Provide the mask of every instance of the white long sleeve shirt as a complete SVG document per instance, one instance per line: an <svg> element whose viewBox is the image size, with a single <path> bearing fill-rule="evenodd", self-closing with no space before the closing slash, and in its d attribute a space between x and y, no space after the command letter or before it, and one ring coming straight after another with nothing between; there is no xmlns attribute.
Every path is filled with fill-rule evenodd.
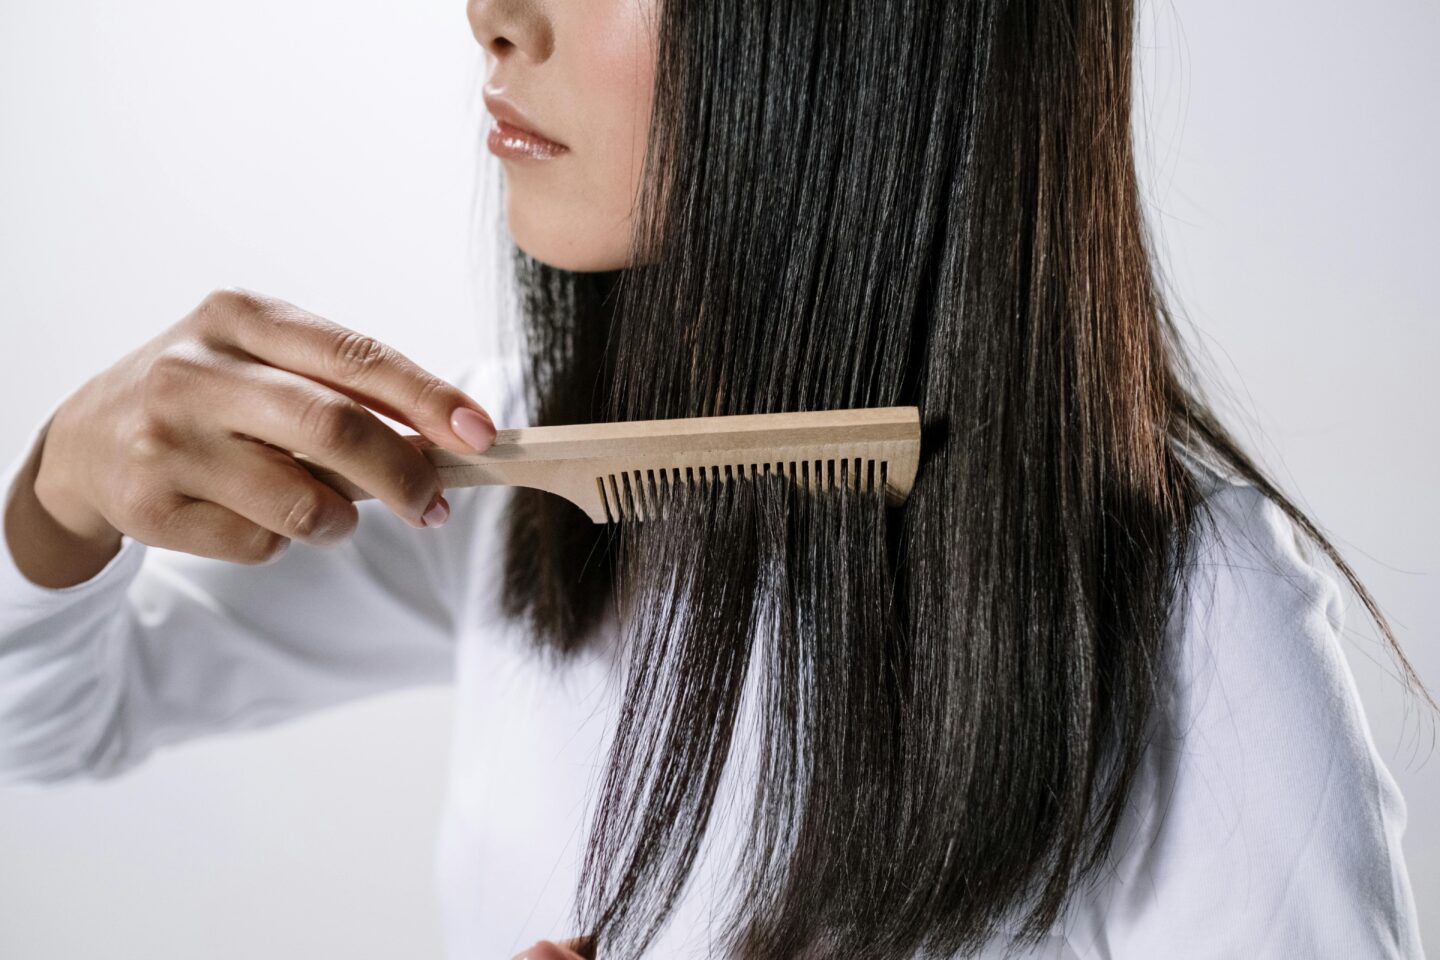
<svg viewBox="0 0 1440 960"><path fill-rule="evenodd" d="M118 554L90 580L57 590L26 580L0 534L0 786L118 776L166 744L219 731L260 727L344 701L409 685L454 682L456 694L449 789L437 837L437 879L450 960L508 957L537 939L569 936L569 908L590 805L614 717L619 682L613 617L594 651L556 671L534 658L528 639L497 612L501 512L510 488L476 487L450 490L451 518L441 529L415 530L376 500L360 501L360 524L349 541L326 549L297 542L274 564L251 567L155 548L124 535ZM1313 563L1287 518L1256 489L1198 467L1219 525L1198 547L1190 604L1172 617L1172 685L1117 841L1115 870L1064 918L1030 960L1194 958L1423 958L1401 839L1407 816L1404 800L1376 749L1337 635L1345 615L1338 581ZM715 860L702 866L652 956L669 960L705 954L707 897L724 882ZM515 425L514 368L486 359L454 379L505 425ZM8 492L47 415L9 465L0 489Z"/></svg>

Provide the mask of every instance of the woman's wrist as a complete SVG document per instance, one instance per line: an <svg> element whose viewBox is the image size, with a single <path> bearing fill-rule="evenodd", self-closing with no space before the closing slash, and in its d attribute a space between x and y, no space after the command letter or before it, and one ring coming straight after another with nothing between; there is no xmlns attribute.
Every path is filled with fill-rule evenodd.
<svg viewBox="0 0 1440 960"><path fill-rule="evenodd" d="M119 552L122 533L85 504L54 470L42 471L44 452L50 426L46 424L16 476L5 502L4 531L11 554L22 574L37 585L52 588L70 587L93 577Z"/></svg>

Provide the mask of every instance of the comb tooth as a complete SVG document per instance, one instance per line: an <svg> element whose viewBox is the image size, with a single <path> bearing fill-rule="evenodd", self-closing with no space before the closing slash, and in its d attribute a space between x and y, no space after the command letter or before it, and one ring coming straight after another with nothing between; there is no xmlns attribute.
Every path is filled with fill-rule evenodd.
<svg viewBox="0 0 1440 960"><path fill-rule="evenodd" d="M653 474L647 470L643 473L637 469L636 474L639 481L645 503L646 519L655 519L658 515L653 487Z"/></svg>
<svg viewBox="0 0 1440 960"><path fill-rule="evenodd" d="M615 519L612 513L610 505L602 478L597 475L596 480L597 487L603 507L607 523L613 523Z"/></svg>
<svg viewBox="0 0 1440 960"><path fill-rule="evenodd" d="M638 520L635 500L628 471L620 473L621 482L624 493L624 501L625 505L624 514L627 520Z"/></svg>
<svg viewBox="0 0 1440 960"><path fill-rule="evenodd" d="M839 488L848 489L850 485L849 468L849 459L847 458L839 461Z"/></svg>
<svg viewBox="0 0 1440 960"><path fill-rule="evenodd" d="M652 518L643 476L639 469L633 469L633 473L639 517L642 521Z"/></svg>
<svg viewBox="0 0 1440 960"><path fill-rule="evenodd" d="M615 517L617 521L624 519L624 514L623 503L619 491L616 475L612 473L606 475L606 481Z"/></svg>

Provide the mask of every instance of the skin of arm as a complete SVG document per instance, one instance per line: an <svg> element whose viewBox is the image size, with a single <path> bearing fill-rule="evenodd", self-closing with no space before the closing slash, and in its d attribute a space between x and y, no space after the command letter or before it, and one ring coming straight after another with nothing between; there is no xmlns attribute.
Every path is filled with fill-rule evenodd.
<svg viewBox="0 0 1440 960"><path fill-rule="evenodd" d="M121 533L112 527L96 536L85 536L72 531L46 509L35 490L35 481L43 454L44 442L48 429L48 424L31 450L7 495L4 513L4 534L18 565L27 578L39 585L52 588L68 587L92 578L115 556L121 546Z"/></svg>

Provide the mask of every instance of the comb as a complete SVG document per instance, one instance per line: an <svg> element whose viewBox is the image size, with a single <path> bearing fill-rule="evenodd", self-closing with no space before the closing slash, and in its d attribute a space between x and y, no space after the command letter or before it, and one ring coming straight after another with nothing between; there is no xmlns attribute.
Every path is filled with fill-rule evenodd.
<svg viewBox="0 0 1440 960"><path fill-rule="evenodd" d="M911 489L918 466L920 435L918 407L909 406L544 426L498 430L494 444L483 453L457 454L415 434L407 436L437 469L445 489L483 485L512 485L541 489L570 500L598 524L662 518L670 495L680 486L728 483L764 476L782 476L809 491L848 488L864 491L883 490L887 506L903 504ZM373 495L303 454L292 453L313 475L351 500L370 499Z"/></svg>

